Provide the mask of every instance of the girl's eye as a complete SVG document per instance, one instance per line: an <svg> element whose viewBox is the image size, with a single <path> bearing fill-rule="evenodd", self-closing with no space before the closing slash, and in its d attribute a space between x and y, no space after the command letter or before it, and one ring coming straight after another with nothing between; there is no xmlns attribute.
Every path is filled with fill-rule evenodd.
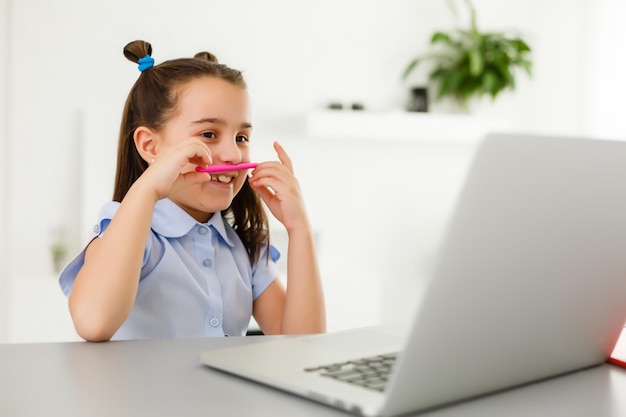
<svg viewBox="0 0 626 417"><path fill-rule="evenodd" d="M201 136L207 139L213 139L217 136L216 135L215 133L211 131L206 131L208 132L204 132L200 133Z"/></svg>
<svg viewBox="0 0 626 417"><path fill-rule="evenodd" d="M237 135L236 138L236 142L240 143L244 142L248 142L249 140L249 138L245 135Z"/></svg>

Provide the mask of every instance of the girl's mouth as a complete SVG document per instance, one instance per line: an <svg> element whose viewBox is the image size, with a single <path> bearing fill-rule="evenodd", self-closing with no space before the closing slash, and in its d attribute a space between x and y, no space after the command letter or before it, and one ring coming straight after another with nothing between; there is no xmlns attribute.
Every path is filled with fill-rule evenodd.
<svg viewBox="0 0 626 417"><path fill-rule="evenodd" d="M214 181L225 184L229 184L233 181L234 177L232 176L227 175L223 174L219 174L221 175L211 175L211 180Z"/></svg>

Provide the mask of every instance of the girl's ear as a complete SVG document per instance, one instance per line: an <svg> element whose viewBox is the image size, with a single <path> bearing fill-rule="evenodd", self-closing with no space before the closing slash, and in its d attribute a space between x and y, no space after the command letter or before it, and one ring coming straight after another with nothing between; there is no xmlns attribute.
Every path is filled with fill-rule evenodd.
<svg viewBox="0 0 626 417"><path fill-rule="evenodd" d="M156 141L155 143L156 136L155 132L148 128L144 126L139 126L135 131L133 136L136 148L141 157L149 164L156 159Z"/></svg>

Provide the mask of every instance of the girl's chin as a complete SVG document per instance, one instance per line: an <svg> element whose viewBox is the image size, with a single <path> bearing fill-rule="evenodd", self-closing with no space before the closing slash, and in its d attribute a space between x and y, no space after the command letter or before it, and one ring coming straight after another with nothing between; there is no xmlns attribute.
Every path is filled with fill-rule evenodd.
<svg viewBox="0 0 626 417"><path fill-rule="evenodd" d="M213 213L221 211L226 209L231 206L232 200L221 203L214 201L205 204L201 203L199 205L195 206L197 210L202 212L209 213Z"/></svg>
<svg viewBox="0 0 626 417"><path fill-rule="evenodd" d="M178 205L191 216L201 223L205 223L211 217L213 213L220 212L230 207L232 200L223 199L225 200L223 202L219 202L214 199L210 201L197 201L187 205L185 202L175 201L177 205Z"/></svg>

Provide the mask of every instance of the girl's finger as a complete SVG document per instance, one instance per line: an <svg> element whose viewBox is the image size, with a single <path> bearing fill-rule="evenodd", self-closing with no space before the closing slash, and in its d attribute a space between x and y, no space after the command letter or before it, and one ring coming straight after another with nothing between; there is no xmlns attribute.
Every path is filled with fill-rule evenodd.
<svg viewBox="0 0 626 417"><path fill-rule="evenodd" d="M265 186L261 185L253 185L252 187L255 192L266 202L266 204L270 201L275 194L271 191L271 189Z"/></svg>
<svg viewBox="0 0 626 417"><path fill-rule="evenodd" d="M196 142L196 147L190 148L189 161L198 165L202 166L206 166L212 164L212 160L211 155L209 149L205 144L194 138L193 140Z"/></svg>
<svg viewBox="0 0 626 417"><path fill-rule="evenodd" d="M276 151L280 161L287 168L289 172L293 174L294 173L293 169L292 162L288 155L282 146L276 141L275 143L274 141L274 148Z"/></svg>
<svg viewBox="0 0 626 417"><path fill-rule="evenodd" d="M273 190L274 194L279 192L283 189L283 185L278 181L275 180L275 179L267 178L268 177L257 179L253 181L249 181L249 184L257 191L260 189L267 188Z"/></svg>

